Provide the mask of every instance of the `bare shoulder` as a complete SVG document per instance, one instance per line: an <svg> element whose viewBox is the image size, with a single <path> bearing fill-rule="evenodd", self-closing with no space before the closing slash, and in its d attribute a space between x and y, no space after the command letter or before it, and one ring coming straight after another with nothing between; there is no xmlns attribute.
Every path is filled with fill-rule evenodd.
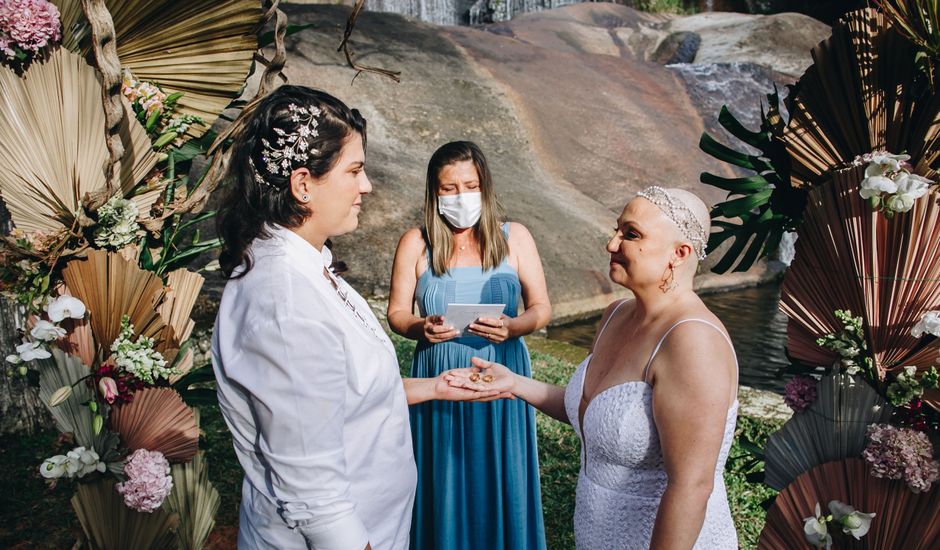
<svg viewBox="0 0 940 550"><path fill-rule="evenodd" d="M410 255L420 254L424 251L425 245L424 237L420 228L415 227L407 230L402 236L399 241L399 253L404 253Z"/></svg>
<svg viewBox="0 0 940 550"><path fill-rule="evenodd" d="M508 233L508 242L511 248L518 247L527 248L534 247L534 240L530 232L523 224L516 222L506 222Z"/></svg>
<svg viewBox="0 0 940 550"><path fill-rule="evenodd" d="M731 385L736 364L735 355L725 326L712 314L706 310L694 316L686 317L675 325L664 340L655 360L654 376L693 383L705 383L711 387Z"/></svg>

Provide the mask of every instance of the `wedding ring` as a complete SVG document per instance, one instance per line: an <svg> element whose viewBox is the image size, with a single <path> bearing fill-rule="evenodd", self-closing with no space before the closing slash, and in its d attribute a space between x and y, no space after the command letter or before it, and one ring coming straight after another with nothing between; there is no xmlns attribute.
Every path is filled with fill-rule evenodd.
<svg viewBox="0 0 940 550"><path fill-rule="evenodd" d="M490 374L488 374L483 376L483 382L485 383L489 383L493 381L494 380L494 376Z"/></svg>
<svg viewBox="0 0 940 550"><path fill-rule="evenodd" d="M480 374L475 372L469 375L469 380L472 382L476 382L480 380Z"/></svg>

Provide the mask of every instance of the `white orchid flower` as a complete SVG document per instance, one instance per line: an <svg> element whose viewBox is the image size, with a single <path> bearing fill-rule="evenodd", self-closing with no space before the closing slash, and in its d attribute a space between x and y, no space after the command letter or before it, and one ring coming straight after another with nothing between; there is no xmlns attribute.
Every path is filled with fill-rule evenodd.
<svg viewBox="0 0 940 550"><path fill-rule="evenodd" d="M86 306L77 298L70 296L60 296L48 304L47 309L47 313L49 318L52 322L57 323L67 318L80 319L84 317L86 310Z"/></svg>
<svg viewBox="0 0 940 550"><path fill-rule="evenodd" d="M888 173L900 171L902 167L901 163L910 159L910 155L893 155L882 151L871 154L871 162L866 169L865 174L866 177L879 176L883 176Z"/></svg>
<svg viewBox="0 0 940 550"><path fill-rule="evenodd" d="M885 201L887 207L896 212L907 212L913 207L914 201L924 196L929 190L929 186L933 181L917 175L902 172L895 177L897 189L894 195Z"/></svg>
<svg viewBox="0 0 940 550"><path fill-rule="evenodd" d="M21 363L22 361L21 357L17 354L11 354L6 356L5 361L14 365Z"/></svg>
<svg viewBox="0 0 940 550"><path fill-rule="evenodd" d="M879 196L883 193L892 194L896 192L898 188L897 184L893 179L879 175L864 178L860 184L861 187L860 194L862 198L867 199Z"/></svg>
<svg viewBox="0 0 940 550"><path fill-rule="evenodd" d="M67 461L67 457L64 455L56 455L45 460L40 467L40 473L44 478L53 479L61 477L66 473L66 469L65 465Z"/></svg>
<svg viewBox="0 0 940 550"><path fill-rule="evenodd" d="M44 341L51 341L66 336L66 330L46 320L39 320L30 332L30 334L34 339Z"/></svg>
<svg viewBox="0 0 940 550"><path fill-rule="evenodd" d="M874 513L867 514L858 511L853 507L837 500L829 501L828 506L833 515L833 519L841 524L844 533L850 534L858 540L868 532L870 528L872 520L876 514Z"/></svg>
<svg viewBox="0 0 940 550"><path fill-rule="evenodd" d="M21 360L26 362L38 359L43 359L51 357L51 355L49 351L41 347L40 342L26 342L16 347L16 350Z"/></svg>
<svg viewBox="0 0 940 550"><path fill-rule="evenodd" d="M940 311L934 311L926 312L912 329L911 334L916 338L920 338L927 333L940 337Z"/></svg>
<svg viewBox="0 0 940 550"><path fill-rule="evenodd" d="M807 542L817 547L822 547L828 550L831 546L833 540L829 534L826 519L821 513L821 507L817 501L815 512L815 516L804 518L804 534Z"/></svg>

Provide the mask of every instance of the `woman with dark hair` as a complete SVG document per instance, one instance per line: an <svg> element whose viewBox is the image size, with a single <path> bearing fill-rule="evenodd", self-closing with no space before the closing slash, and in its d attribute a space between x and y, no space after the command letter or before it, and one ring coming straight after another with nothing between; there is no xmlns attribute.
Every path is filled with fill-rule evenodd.
<svg viewBox="0 0 940 550"><path fill-rule="evenodd" d="M297 86L283 86L248 108L247 121L234 137L228 189L219 218L219 232L225 242L219 261L227 279L213 333L212 357L220 406L233 436L235 451L245 472L239 522L239 548L358 550L364 548L399 549L407 548L416 478L406 404L432 399L494 399L495 394L450 389L442 377L401 381L394 347L364 299L330 270L331 254L325 244L328 238L356 230L363 196L372 190L364 171L366 126L360 114L324 92Z"/></svg>
<svg viewBox="0 0 940 550"><path fill-rule="evenodd" d="M449 369L469 367L472 356L501 363L523 376L530 375L530 357L522 337L547 325L551 311L540 258L532 237L522 224L504 222L484 155L474 143L460 141L444 145L431 156L427 172L423 229L411 229L400 239L394 263L388 312L389 325L395 332L418 341L411 376L436 378ZM535 411L524 402L506 399L487 403L424 403L410 409L418 476L418 486L412 530L412 549L519 549L536 550L545 548L537 455ZM481 318L469 326L470 334L460 335L443 316L449 304L506 304L497 318ZM421 316L414 316L413 303L417 302ZM518 315L520 297L525 311Z"/></svg>

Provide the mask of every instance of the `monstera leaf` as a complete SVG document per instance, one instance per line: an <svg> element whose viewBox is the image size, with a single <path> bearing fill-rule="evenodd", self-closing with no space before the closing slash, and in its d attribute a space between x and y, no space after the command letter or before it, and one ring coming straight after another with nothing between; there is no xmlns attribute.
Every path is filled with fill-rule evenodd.
<svg viewBox="0 0 940 550"><path fill-rule="evenodd" d="M791 187L789 179L789 158L781 140L784 124L779 108L780 99L776 91L768 96L768 107L765 112L762 108L760 130L756 132L747 129L723 106L718 122L731 134L747 145L760 151L759 155L738 151L720 143L704 132L699 145L703 152L754 174L737 178L725 178L706 172L701 175L701 182L729 191L729 200L715 205L711 213L713 230L707 248L713 250L730 239L731 245L712 269L717 273L723 273L734 267L734 271L745 271L758 259L776 250L784 233L797 227L806 199L806 189ZM740 218L741 224L728 221L733 218Z"/></svg>

